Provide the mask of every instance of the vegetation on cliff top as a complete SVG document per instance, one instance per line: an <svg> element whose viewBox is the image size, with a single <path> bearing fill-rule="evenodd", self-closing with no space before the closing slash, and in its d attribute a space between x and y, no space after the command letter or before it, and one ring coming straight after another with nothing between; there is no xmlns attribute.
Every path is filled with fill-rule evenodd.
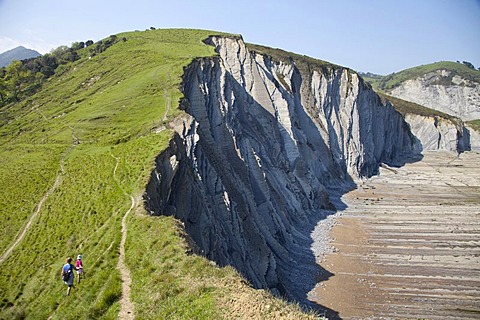
<svg viewBox="0 0 480 320"><path fill-rule="evenodd" d="M396 110L404 116L407 114L414 114L426 117L436 117L445 119L459 125L460 119L437 110L431 109L423 106L416 103L393 97L382 92L377 92L383 102L388 101L393 105Z"/></svg>
<svg viewBox="0 0 480 320"><path fill-rule="evenodd" d="M471 127L471 128L480 133L480 119L476 119L478 120L467 121L467 125Z"/></svg>
<svg viewBox="0 0 480 320"><path fill-rule="evenodd" d="M368 74L362 74L363 78L372 85L375 90L386 91L391 90L405 81L423 76L428 73L442 70L451 71L449 76L438 80L438 84L451 84L453 76L458 75L465 79L475 82L480 83L480 71L473 69L462 63L445 61L430 64L418 66L384 76L368 76Z"/></svg>
<svg viewBox="0 0 480 320"><path fill-rule="evenodd" d="M267 293L251 289L232 268L218 268L200 256L189 254L181 223L170 217L151 217L145 214L140 199L154 164L155 157L167 146L172 134L167 122L182 113L177 107L182 95L180 89L182 70L195 58L215 55L214 49L201 42L213 32L193 30L151 30L143 32L130 32L117 35L122 40L94 55L88 47L75 48L79 58L68 62L47 79L43 79L39 91L8 101L0 110L0 244L0 319L117 319L121 292L120 274L117 268L121 235L121 220L131 203L127 193L136 199L135 213L127 218L128 234L126 246L126 261L132 276L131 298L135 306L135 315L141 319L203 319L255 317L314 318L301 312L299 307L274 298ZM73 289L70 297L65 297L65 287L60 278L60 270L65 257L83 254L87 277ZM5 256L30 219L32 224L21 241L9 255Z"/></svg>
<svg viewBox="0 0 480 320"><path fill-rule="evenodd" d="M298 67L300 65L311 66L320 70L324 70L328 69L332 70L343 69L348 69L348 68L341 66L325 61L317 59L311 57L290 52L280 49L275 48L271 48L260 45L247 43L247 48L252 52L254 52L272 57L274 60L281 61L289 63L294 60Z"/></svg>

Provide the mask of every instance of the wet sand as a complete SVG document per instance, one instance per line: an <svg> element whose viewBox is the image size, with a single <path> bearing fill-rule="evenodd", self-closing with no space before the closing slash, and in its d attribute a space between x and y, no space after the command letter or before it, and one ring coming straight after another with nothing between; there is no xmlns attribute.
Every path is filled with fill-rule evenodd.
<svg viewBox="0 0 480 320"><path fill-rule="evenodd" d="M325 256L319 264L334 275L319 284L309 295L310 299L337 312L342 319L480 319L480 153L455 154L443 152L428 152L421 161L399 168L389 169L381 168L380 175L359 183L359 188L341 197L349 207L340 213L330 233L334 252Z"/></svg>

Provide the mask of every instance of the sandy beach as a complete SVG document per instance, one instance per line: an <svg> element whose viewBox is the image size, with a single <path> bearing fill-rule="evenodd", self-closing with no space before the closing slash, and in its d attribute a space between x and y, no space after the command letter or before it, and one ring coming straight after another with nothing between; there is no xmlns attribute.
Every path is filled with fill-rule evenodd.
<svg viewBox="0 0 480 320"><path fill-rule="evenodd" d="M349 206L346 210L339 212L330 234L333 251L320 259L319 264L333 275L321 282L309 294L309 299L338 313L337 318L350 319L480 319L480 154L469 152L459 155L446 152L427 152L421 161L408 164L400 168L381 168L380 175L358 182L358 188L344 195L341 200Z"/></svg>

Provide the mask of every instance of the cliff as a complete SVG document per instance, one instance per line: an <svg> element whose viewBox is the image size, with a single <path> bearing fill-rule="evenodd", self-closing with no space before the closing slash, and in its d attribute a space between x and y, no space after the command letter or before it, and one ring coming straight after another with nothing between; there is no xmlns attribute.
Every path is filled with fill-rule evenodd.
<svg viewBox="0 0 480 320"><path fill-rule="evenodd" d="M104 46L111 36L78 51L80 59L62 64L62 72L50 76L29 98L8 102L1 108L0 127L0 184L2 204L0 208L0 319L59 319L64 317L83 319L121 318L126 313L139 319L281 318L308 319L319 318L300 312L298 306L272 297L268 292L255 290L232 268L219 268L200 255L191 255L182 223L172 217L148 217L139 199L151 174L155 159L169 144L174 132L162 129L183 112L178 107L183 71L192 61L192 57L209 57L217 55L212 47L201 42L215 31L172 29L118 33L119 41L100 53L96 49ZM75 303L56 303L64 292L58 273L66 257L83 254L88 276L73 292ZM31 265L32 257L39 263L25 273L24 266ZM72 228L89 232L73 232ZM129 270L131 283L125 273Z"/></svg>
<svg viewBox="0 0 480 320"><path fill-rule="evenodd" d="M392 96L416 103L431 109L439 111L466 121L480 118L480 71L471 69L464 65L459 63L444 61L412 68L389 75L378 78L370 78L369 81L377 88Z"/></svg>
<svg viewBox="0 0 480 320"><path fill-rule="evenodd" d="M411 131L420 141L421 148L420 152L425 151L440 150L451 151L459 153L466 151L471 150L472 140L475 146L477 142L476 136L471 137L469 129L463 125L461 121L456 122L444 118L423 116L415 114L407 114L405 117L405 121L409 124Z"/></svg>
<svg viewBox="0 0 480 320"><path fill-rule="evenodd" d="M170 147L157 158L156 166L144 195L145 205L152 215L168 214L183 220L188 233L202 254L222 265L232 265L251 281L255 288L266 288L294 299L305 302L307 293L315 284L320 271L310 248L312 241L309 235L316 223L340 204L334 196L354 186L353 179L375 174L382 162L395 163L419 151L419 141L412 134L402 116L387 102L383 103L371 88L355 72L341 67L317 63L294 56L287 55L280 59L249 50L240 38L211 37L209 41L217 49L218 57L197 59L185 70L182 107L190 116L177 123L177 135L170 143Z"/></svg>
<svg viewBox="0 0 480 320"><path fill-rule="evenodd" d="M475 134L477 133L471 127L466 126L461 119L449 115L440 111L434 110L412 102L390 96L383 93L379 93L383 100L392 103L396 110L400 112L409 126L412 133L419 141L417 152L437 150L451 151L459 153L470 150L480 142Z"/></svg>
<svg viewBox="0 0 480 320"><path fill-rule="evenodd" d="M422 77L406 81L389 92L393 96L412 101L433 109L438 110L462 119L463 120L471 120L480 118L480 84L463 78L459 76L452 76L452 83L449 85L435 84L451 76L450 72L446 70L440 70L435 72L429 73Z"/></svg>

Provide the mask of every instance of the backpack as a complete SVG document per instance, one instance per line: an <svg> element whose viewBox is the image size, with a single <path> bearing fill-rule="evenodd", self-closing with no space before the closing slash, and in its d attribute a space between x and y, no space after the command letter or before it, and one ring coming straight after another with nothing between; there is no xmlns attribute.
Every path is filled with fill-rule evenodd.
<svg viewBox="0 0 480 320"><path fill-rule="evenodd" d="M70 267L68 271L62 273L62 279L64 282L68 282L73 271L73 265L71 264L69 264L69 268Z"/></svg>

